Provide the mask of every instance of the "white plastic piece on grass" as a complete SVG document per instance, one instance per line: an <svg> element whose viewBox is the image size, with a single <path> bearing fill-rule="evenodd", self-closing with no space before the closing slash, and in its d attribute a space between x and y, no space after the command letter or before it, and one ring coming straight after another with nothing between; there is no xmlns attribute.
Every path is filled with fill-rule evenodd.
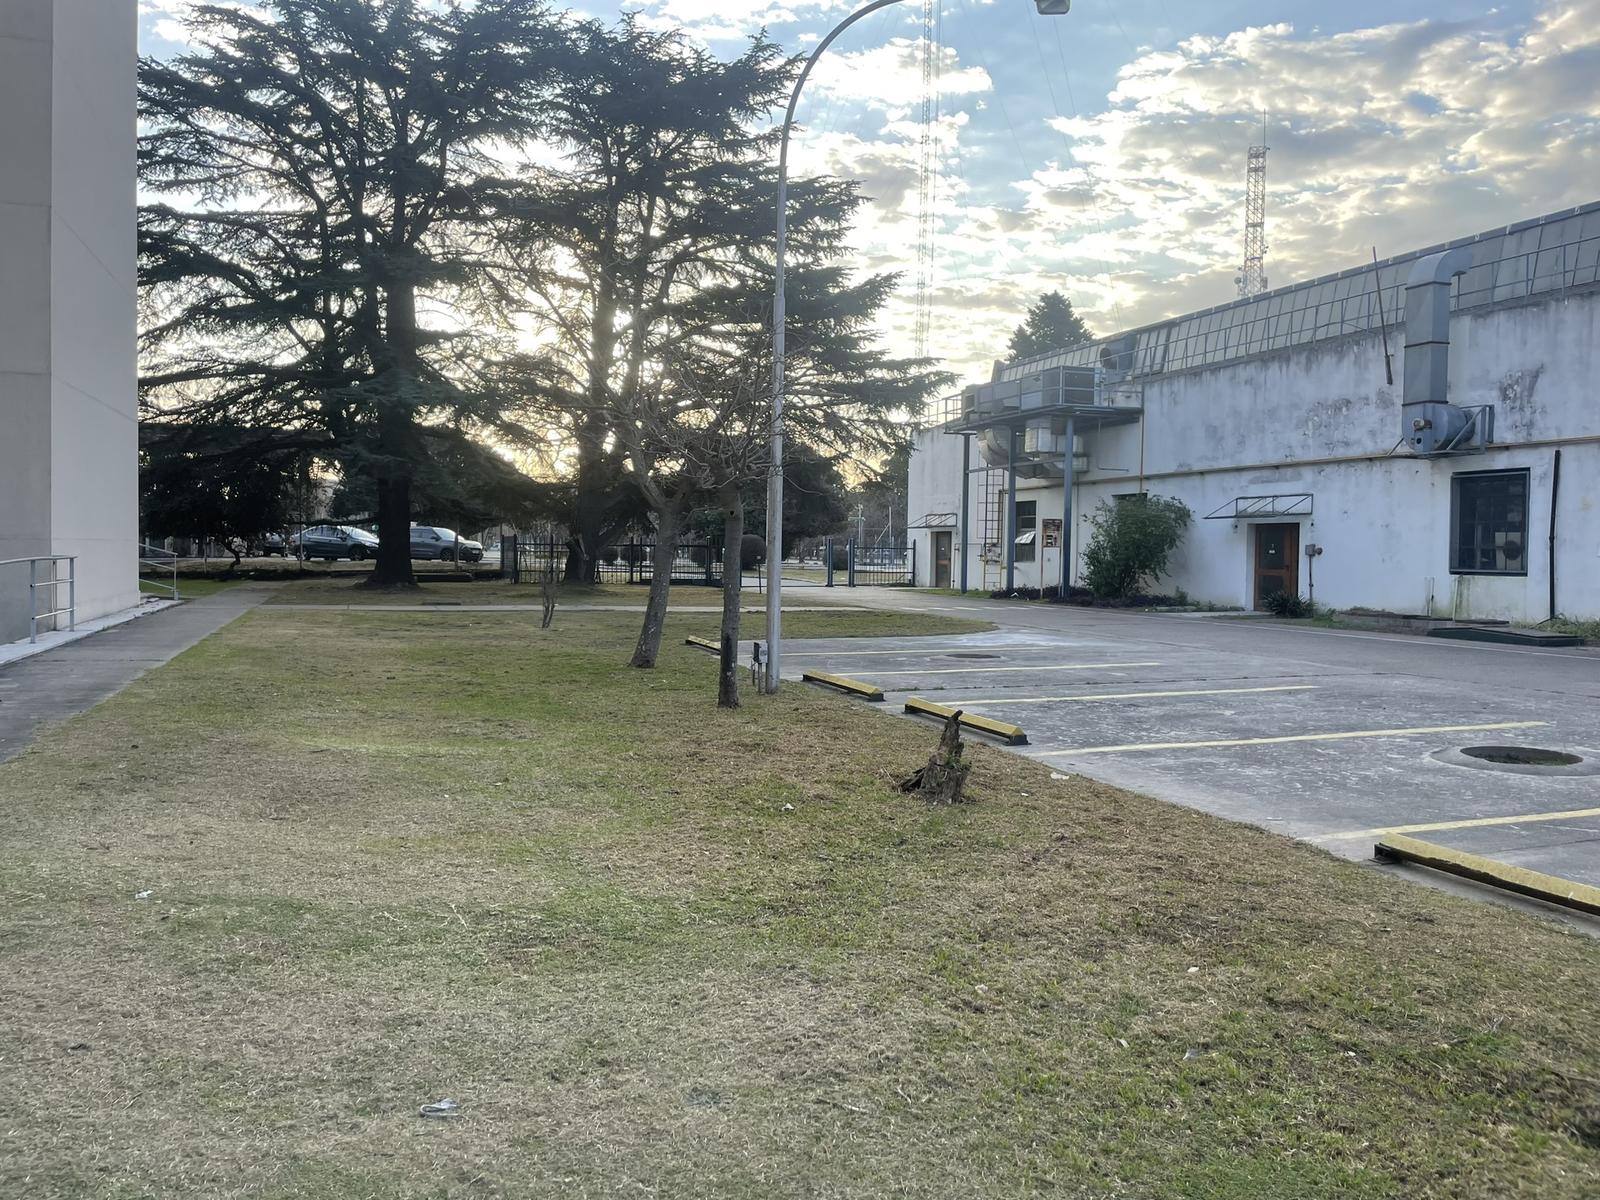
<svg viewBox="0 0 1600 1200"><path fill-rule="evenodd" d="M151 890L145 890L136 893L134 898L137 900L144 900L150 898L153 894Z"/></svg>
<svg viewBox="0 0 1600 1200"><path fill-rule="evenodd" d="M422 1105L419 1109L419 1116L424 1118L445 1119L460 1117L458 1102L451 1098L443 1098L436 1102Z"/></svg>

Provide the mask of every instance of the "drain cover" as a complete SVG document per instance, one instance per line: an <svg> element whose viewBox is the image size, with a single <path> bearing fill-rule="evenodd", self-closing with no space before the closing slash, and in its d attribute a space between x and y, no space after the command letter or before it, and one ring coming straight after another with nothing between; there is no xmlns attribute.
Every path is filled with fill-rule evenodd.
<svg viewBox="0 0 1600 1200"><path fill-rule="evenodd" d="M1567 750L1522 746L1473 746L1456 749L1446 749L1433 752L1431 758L1448 765L1521 774L1533 774L1555 776L1581 776L1600 775L1600 755L1588 757Z"/></svg>
<svg viewBox="0 0 1600 1200"><path fill-rule="evenodd" d="M1477 746L1464 748L1460 751L1465 756L1495 764L1542 767L1578 765L1584 761L1580 756L1562 751L1532 747L1508 746Z"/></svg>

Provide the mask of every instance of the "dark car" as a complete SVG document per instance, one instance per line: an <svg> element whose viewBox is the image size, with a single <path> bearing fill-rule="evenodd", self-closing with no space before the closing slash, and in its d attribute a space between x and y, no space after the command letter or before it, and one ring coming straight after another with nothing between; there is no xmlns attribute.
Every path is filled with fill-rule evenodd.
<svg viewBox="0 0 1600 1200"><path fill-rule="evenodd" d="M379 542L373 534L355 527L322 525L308 528L301 534L290 539L291 552L299 550L305 559L322 558L330 561L343 558L359 561L375 556Z"/></svg>
<svg viewBox="0 0 1600 1200"><path fill-rule="evenodd" d="M441 527L418 525L411 528L410 535L410 551L412 559L454 559L459 551L460 561L475 562L482 560L484 551L481 542L466 538L459 538L455 531Z"/></svg>
<svg viewBox="0 0 1600 1200"><path fill-rule="evenodd" d="M248 553L254 557L269 557L275 555L289 557L293 552L288 538L278 532L270 532L259 535L249 543Z"/></svg>

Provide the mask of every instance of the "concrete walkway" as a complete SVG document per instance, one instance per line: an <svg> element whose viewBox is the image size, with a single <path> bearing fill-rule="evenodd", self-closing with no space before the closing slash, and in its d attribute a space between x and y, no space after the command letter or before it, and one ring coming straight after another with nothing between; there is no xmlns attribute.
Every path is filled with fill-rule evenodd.
<svg viewBox="0 0 1600 1200"><path fill-rule="evenodd" d="M112 628L0 668L0 763L25 750L41 727L70 718L108 698L150 670L165 663L266 600L276 584L243 584Z"/></svg>

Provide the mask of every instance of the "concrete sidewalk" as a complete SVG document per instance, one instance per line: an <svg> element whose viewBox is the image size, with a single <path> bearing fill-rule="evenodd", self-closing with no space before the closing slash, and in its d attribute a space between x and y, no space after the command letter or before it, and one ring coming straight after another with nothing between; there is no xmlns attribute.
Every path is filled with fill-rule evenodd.
<svg viewBox="0 0 1600 1200"><path fill-rule="evenodd" d="M99 632L0 669L0 763L23 751L41 727L72 717L105 700L154 667L160 666L269 598L275 583L242 584Z"/></svg>

